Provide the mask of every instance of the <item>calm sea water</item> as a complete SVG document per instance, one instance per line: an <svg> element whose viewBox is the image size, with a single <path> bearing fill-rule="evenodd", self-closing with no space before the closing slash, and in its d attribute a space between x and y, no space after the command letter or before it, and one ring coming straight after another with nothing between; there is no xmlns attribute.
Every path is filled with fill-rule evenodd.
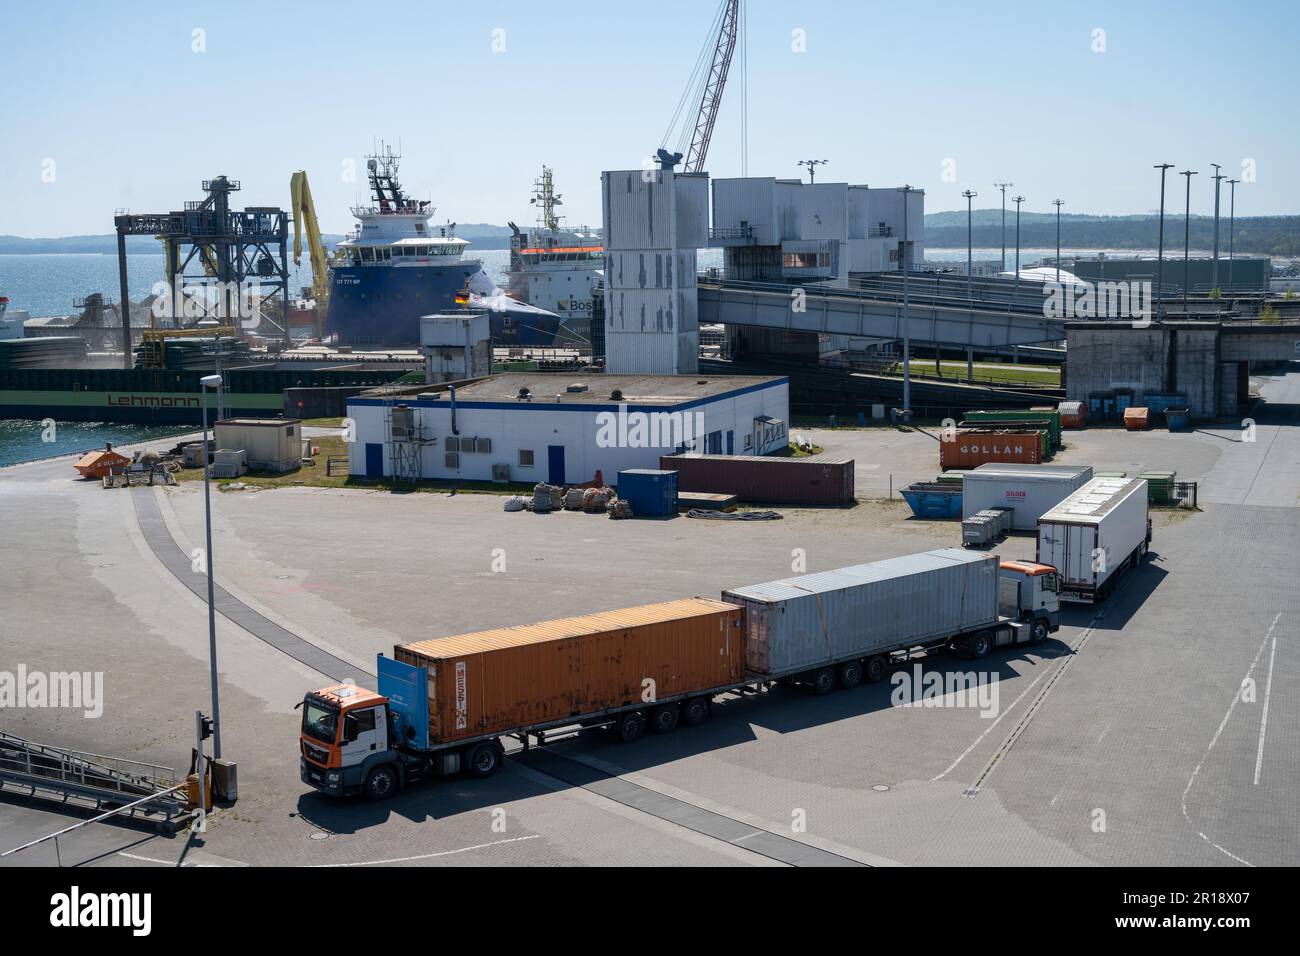
<svg viewBox="0 0 1300 956"><path fill-rule="evenodd" d="M196 431L193 426L160 425L138 425L114 423L56 422L50 427L40 421L18 420L0 420L0 467L27 461L103 448L106 442L122 445Z"/></svg>

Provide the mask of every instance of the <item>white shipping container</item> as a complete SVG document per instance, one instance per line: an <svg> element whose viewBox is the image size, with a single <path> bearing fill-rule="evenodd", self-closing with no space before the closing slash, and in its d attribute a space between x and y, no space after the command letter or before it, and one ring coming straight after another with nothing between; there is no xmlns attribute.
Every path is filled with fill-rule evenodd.
<svg viewBox="0 0 1300 956"><path fill-rule="evenodd" d="M790 673L860 656L865 657L898 648L920 645L993 623L998 617L998 556L949 548L724 591L721 599L746 608L746 666L753 672L771 674Z"/></svg>
<svg viewBox="0 0 1300 956"><path fill-rule="evenodd" d="M980 466L966 473L963 479L963 518L968 518L982 510L1001 507L1014 509L1010 529L1034 531L1040 517L1092 478L1092 466L1032 465L1017 465L993 463Z"/></svg>
<svg viewBox="0 0 1300 956"><path fill-rule="evenodd" d="M1110 579L1140 557L1148 543L1149 516L1147 483L1144 479L1098 478L1090 481L1043 515L1038 522L1037 561L1055 567L1060 574L1062 599L1094 600Z"/></svg>

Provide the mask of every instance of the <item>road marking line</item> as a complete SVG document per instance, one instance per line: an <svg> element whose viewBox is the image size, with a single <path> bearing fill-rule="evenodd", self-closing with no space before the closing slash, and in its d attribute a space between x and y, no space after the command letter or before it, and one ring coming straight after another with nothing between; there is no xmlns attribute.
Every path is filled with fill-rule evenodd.
<svg viewBox="0 0 1300 956"><path fill-rule="evenodd" d="M939 774L932 778L930 782L937 782L956 768L984 739L1001 721L1003 717L1012 712L1024 697L1031 692L1038 683L1051 672L1050 668L1040 673L1034 680L993 722L985 731L981 733L971 745L957 757L952 764ZM1089 623L1081 634L1075 645L1071 647L1071 653L1060 656L1059 660L1068 660L1075 655L1099 622L1104 614L1098 614Z"/></svg>
<svg viewBox="0 0 1300 956"><path fill-rule="evenodd" d="M135 860L159 864L171 867L218 867L220 864L207 864L188 861L179 862L177 861L170 861L138 855L122 851L118 851L117 855Z"/></svg>
<svg viewBox="0 0 1300 956"><path fill-rule="evenodd" d="M1254 777L1254 785L1258 785L1261 774L1264 751L1266 727L1270 698L1276 648L1276 638L1273 636L1270 652L1269 667L1260 726L1256 763ZM1281 616L1279 612L1269 630L1266 640L1268 640Z"/></svg>
<svg viewBox="0 0 1300 956"><path fill-rule="evenodd" d="M370 861L339 863L315 864L313 868L331 868L375 866L437 858L508 844L540 838L540 833L526 836L505 839L483 844L456 849L400 858Z"/></svg>
<svg viewBox="0 0 1300 956"><path fill-rule="evenodd" d="M1220 737L1241 698L1241 685L1239 684L1234 694L1232 702L1198 763L1194 769L1183 792L1181 800L1181 810L1186 822L1194 826L1187 808L1187 798L1207 758ZM1265 636L1263 641L1242 682L1250 679L1259 661L1263 651L1281 615L1280 611ZM1255 866L1242 858L1237 856L1213 841L1203 832L1198 830L1197 834L1206 842L1234 860L1248 866Z"/></svg>

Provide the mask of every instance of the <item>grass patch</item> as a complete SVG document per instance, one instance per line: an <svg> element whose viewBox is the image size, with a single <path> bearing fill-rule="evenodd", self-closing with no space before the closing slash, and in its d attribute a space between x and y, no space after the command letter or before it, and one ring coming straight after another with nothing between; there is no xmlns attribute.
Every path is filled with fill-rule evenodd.
<svg viewBox="0 0 1300 956"><path fill-rule="evenodd" d="M345 488L387 491L413 491L500 495L531 494L533 484L502 484L485 481L456 481L423 479L416 482L396 482L390 478L372 480L338 472L332 476L327 476L326 459L330 456L348 456L348 446L340 436L327 436L311 440L321 450L314 466L305 466L296 471L283 474L250 472L237 478L212 479L219 489L237 482L253 488L266 489L290 487ZM186 468L174 474L178 482L203 482L203 468Z"/></svg>
<svg viewBox="0 0 1300 956"><path fill-rule="evenodd" d="M1012 364L994 368L977 366L973 370L973 381L978 382L1005 383L1025 383L1056 387L1060 386L1061 371L1057 367L1017 365ZM938 378L966 382L966 363L958 361L941 361ZM913 371L929 376L935 376L934 362L914 359L911 364ZM886 369L888 374L902 375L902 363L896 363Z"/></svg>
<svg viewBox="0 0 1300 956"><path fill-rule="evenodd" d="M326 417L324 418L301 419L301 424L305 426L324 427L343 427L343 417Z"/></svg>
<svg viewBox="0 0 1300 956"><path fill-rule="evenodd" d="M770 453L771 456L778 457L790 457L797 458L814 456L822 453L823 448L817 444L812 445L812 450L806 451L793 443L789 443L785 448L775 452Z"/></svg>

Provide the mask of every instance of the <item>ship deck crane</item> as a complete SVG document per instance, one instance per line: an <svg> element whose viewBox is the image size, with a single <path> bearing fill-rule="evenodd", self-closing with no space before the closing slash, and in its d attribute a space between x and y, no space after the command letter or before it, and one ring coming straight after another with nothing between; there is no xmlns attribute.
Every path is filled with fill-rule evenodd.
<svg viewBox="0 0 1300 956"><path fill-rule="evenodd" d="M294 228L293 251L293 262L297 267L301 262L303 234L306 234L309 258L312 271L312 292L316 305L316 338L323 338L323 330L329 295L328 259L309 186L306 172L300 170L292 174L290 187L292 212Z"/></svg>
<svg viewBox="0 0 1300 956"><path fill-rule="evenodd" d="M658 151L660 163L681 161L680 147L685 145L686 129L690 130L690 145L686 146L684 172L703 172L719 108L736 45L740 20L740 0L722 0L709 34L712 39L712 53L707 72L702 71L709 45L707 39L664 137L665 144L677 124L686 103L696 99L698 103L694 126L683 128L677 154L670 153L666 146Z"/></svg>

